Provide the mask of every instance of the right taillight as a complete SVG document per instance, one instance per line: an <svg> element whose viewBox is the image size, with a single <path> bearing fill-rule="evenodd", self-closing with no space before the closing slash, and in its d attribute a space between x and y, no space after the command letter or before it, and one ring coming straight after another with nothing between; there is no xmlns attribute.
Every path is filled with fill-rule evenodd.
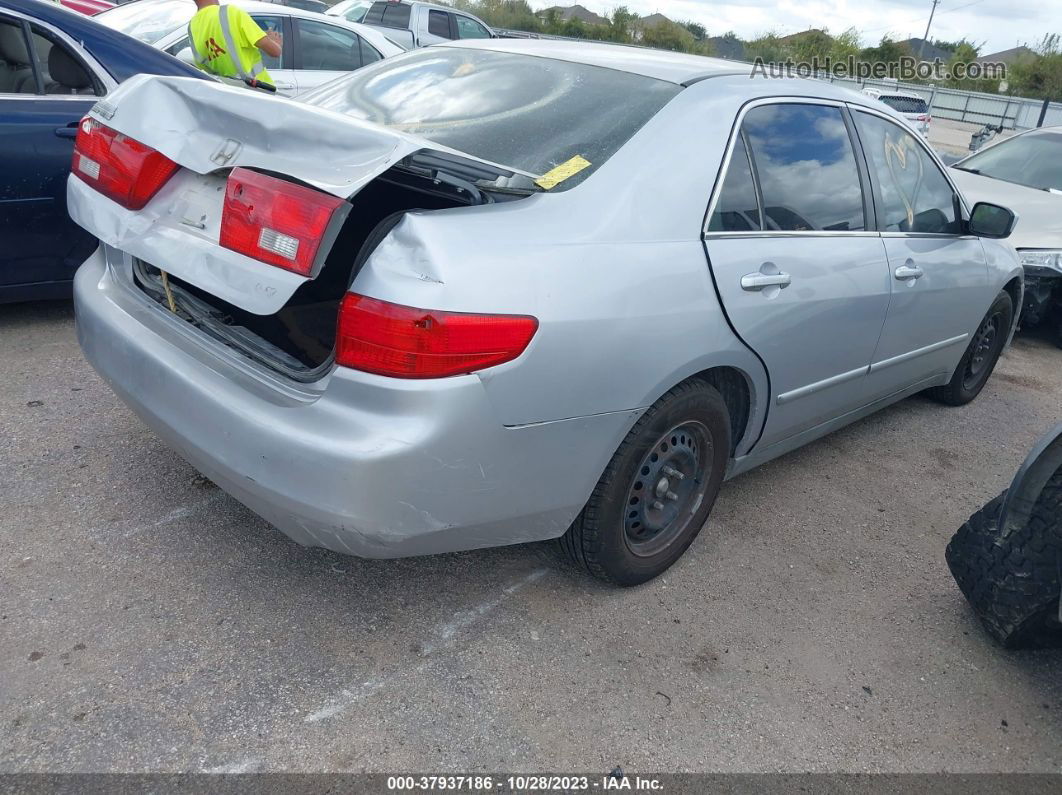
<svg viewBox="0 0 1062 795"><path fill-rule="evenodd" d="M155 150L86 116L80 122L76 139L71 168L73 174L115 202L130 210L141 210L179 168L178 164Z"/></svg>
<svg viewBox="0 0 1062 795"><path fill-rule="evenodd" d="M337 328L336 359L340 365L372 373L401 378L438 378L468 373L510 361L521 355L537 331L538 322L535 317L523 315L460 313L423 309L391 303L349 292L341 304Z"/></svg>

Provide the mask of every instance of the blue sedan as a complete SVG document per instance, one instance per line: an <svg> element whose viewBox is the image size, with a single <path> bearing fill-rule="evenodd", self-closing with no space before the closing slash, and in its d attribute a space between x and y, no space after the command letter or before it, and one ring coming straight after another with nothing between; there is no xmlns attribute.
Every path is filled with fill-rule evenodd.
<svg viewBox="0 0 1062 795"><path fill-rule="evenodd" d="M95 249L96 240L70 220L66 209L65 189L78 123L95 102L127 78L140 73L180 76L205 77L199 70L145 44L55 4L34 0L0 0L0 164L0 281L0 302L68 297L75 268Z"/></svg>

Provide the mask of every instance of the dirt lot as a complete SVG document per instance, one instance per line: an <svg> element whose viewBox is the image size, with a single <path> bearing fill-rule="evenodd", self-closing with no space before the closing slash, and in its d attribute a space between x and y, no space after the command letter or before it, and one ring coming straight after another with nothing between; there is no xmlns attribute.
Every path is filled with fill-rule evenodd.
<svg viewBox="0 0 1062 795"><path fill-rule="evenodd" d="M1007 653L992 646L978 628L945 568L942 552L951 533L970 513L1005 487L1034 439L1061 418L1062 351L1038 340L1020 340L979 402L955 411L917 397L728 484L710 524L683 560L665 577L637 590L608 590L562 564L547 544L400 561L362 561L294 545L207 482L155 439L91 371L78 352L69 305L32 304L0 310L0 495L0 766L5 770L234 770L607 771L620 764L626 771L1058 771L1062 766L1062 651Z"/></svg>

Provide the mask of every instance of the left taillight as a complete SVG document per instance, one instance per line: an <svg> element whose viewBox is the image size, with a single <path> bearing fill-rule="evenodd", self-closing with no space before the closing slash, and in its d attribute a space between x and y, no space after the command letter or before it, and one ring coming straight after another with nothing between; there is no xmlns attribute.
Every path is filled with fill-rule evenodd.
<svg viewBox="0 0 1062 795"><path fill-rule="evenodd" d="M87 116L79 123L71 169L73 174L113 201L130 210L140 210L148 203L179 168L178 164L155 150Z"/></svg>

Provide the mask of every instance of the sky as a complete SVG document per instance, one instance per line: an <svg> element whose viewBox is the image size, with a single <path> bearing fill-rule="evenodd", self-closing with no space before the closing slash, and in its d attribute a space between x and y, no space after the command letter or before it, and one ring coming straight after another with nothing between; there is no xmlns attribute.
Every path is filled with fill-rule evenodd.
<svg viewBox="0 0 1062 795"><path fill-rule="evenodd" d="M717 2L710 0L577 0L580 5L605 16L617 5L626 5L640 17L659 12L674 20L690 20L704 25L712 37L732 30L746 40L771 31L784 35L812 28L825 28L835 34L853 26L863 33L863 46L876 45L885 34L900 40L924 35L932 0L747 0L743 2ZM987 54L1024 44L1035 47L1045 32L1062 32L1062 0L940 0L928 39L954 40L965 38L985 45L981 52ZM573 4L576 0L531 0L534 8Z"/></svg>

